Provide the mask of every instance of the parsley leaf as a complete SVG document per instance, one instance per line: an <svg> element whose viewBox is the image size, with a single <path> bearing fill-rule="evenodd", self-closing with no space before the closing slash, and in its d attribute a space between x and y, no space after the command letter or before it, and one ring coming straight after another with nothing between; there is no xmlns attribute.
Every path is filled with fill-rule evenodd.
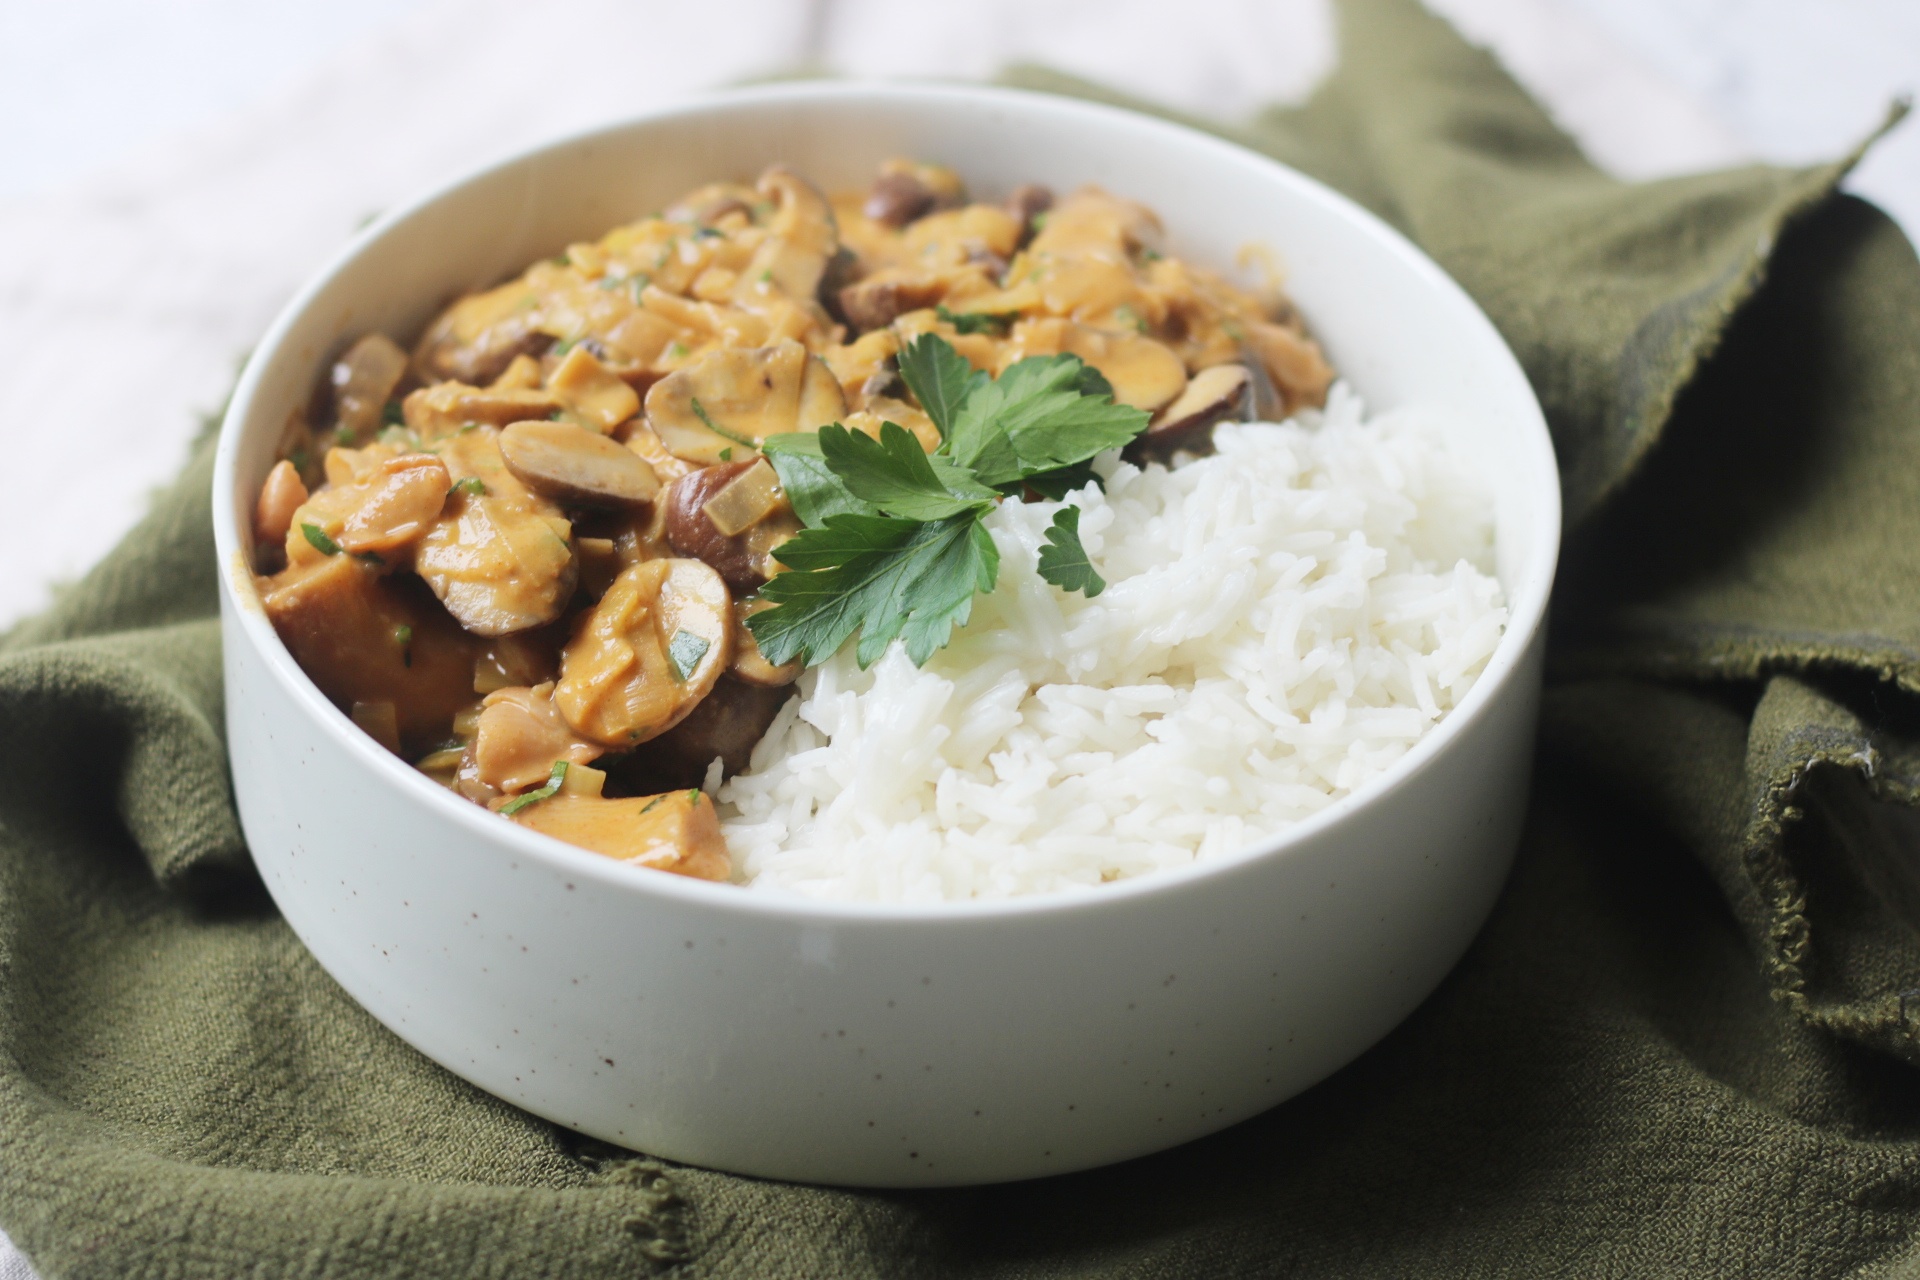
<svg viewBox="0 0 1920 1280"><path fill-rule="evenodd" d="M853 495L826 462L818 434L811 432L772 435L761 442L761 447L778 474L783 489L800 520L809 528L820 528L831 516L843 514L878 515L878 509Z"/></svg>
<svg viewBox="0 0 1920 1280"><path fill-rule="evenodd" d="M949 439L962 402L991 380L985 372L978 371L948 343L937 335L929 333L916 338L900 351L897 361L901 376L941 433L943 440Z"/></svg>
<svg viewBox="0 0 1920 1280"><path fill-rule="evenodd" d="M947 642L952 626L967 621L975 592L992 590L997 578L999 553L972 510L927 522L898 517L844 514L830 517L822 528L804 530L775 550L776 559L796 572L777 574L760 591L778 606L753 615L747 621L766 660L778 666L800 656L810 665L830 657L859 629L858 661L864 668L878 658L894 638L905 631L909 656L918 666Z"/></svg>
<svg viewBox="0 0 1920 1280"><path fill-rule="evenodd" d="M1081 591L1089 598L1097 597L1104 590L1106 583L1094 569L1080 541L1078 529L1080 508L1067 505L1057 512L1047 532L1045 544L1041 547L1038 558L1038 572L1044 580L1066 591Z"/></svg>
<svg viewBox="0 0 1920 1280"><path fill-rule="evenodd" d="M973 469L980 481L998 487L1037 471L1047 471L1085 461L1104 450L1124 445L1145 429L1150 417L1144 411L1112 403L1107 381L1077 357L1064 354L1023 359L966 399L949 439L955 458Z"/></svg>
<svg viewBox="0 0 1920 1280"><path fill-rule="evenodd" d="M974 594L994 589L1000 555L982 519L1004 495L1030 488L1056 499L1097 479L1090 462L1101 451L1127 444L1147 426L1148 414L1113 402L1112 388L1098 371L1071 354L1020 360L996 380L974 369L945 339L924 333L900 352L900 374L942 434L942 446L928 455L909 431L884 421L877 439L833 423L815 432L771 436L760 443L805 528L772 552L784 569L759 592L772 606L746 620L764 657L773 664L823 662L859 632L856 659L863 668L879 658L894 639L903 637L910 660L921 666L969 619ZM1078 507L1057 513L1040 553L1040 574L1055 586L1097 596L1106 585L1092 566L1078 537Z"/></svg>
<svg viewBox="0 0 1920 1280"><path fill-rule="evenodd" d="M679 629L674 635L669 645L669 660L679 680L684 683L694 672L711 647L710 642L704 638L684 629Z"/></svg>
<svg viewBox="0 0 1920 1280"><path fill-rule="evenodd" d="M887 514L922 521L938 520L970 510L988 510L1000 495L945 458L929 457L915 437L894 422L883 422L879 439L832 424L821 428L818 435L825 464L853 496Z"/></svg>

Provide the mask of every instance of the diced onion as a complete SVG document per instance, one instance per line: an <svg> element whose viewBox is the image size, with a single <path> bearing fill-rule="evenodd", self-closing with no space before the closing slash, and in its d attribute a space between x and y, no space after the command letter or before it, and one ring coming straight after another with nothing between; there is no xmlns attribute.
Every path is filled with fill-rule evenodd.
<svg viewBox="0 0 1920 1280"><path fill-rule="evenodd" d="M759 523L784 505L785 499L777 474L763 456L750 468L730 482L702 507L703 512L723 536L732 537Z"/></svg>

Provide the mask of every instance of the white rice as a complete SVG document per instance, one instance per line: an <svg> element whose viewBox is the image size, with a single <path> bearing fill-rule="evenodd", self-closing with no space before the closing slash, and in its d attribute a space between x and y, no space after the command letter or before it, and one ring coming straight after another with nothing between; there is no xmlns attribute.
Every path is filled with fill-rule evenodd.
<svg viewBox="0 0 1920 1280"><path fill-rule="evenodd" d="M1222 425L1213 456L1145 471L1107 456L1097 466L1107 485L1074 492L1083 542L1108 588L1094 600L1060 591L1037 576L1036 555L1059 504L1004 502L986 521L1002 556L998 589L975 599L971 621L924 669L915 669L898 643L868 671L858 669L851 646L811 672L755 750L749 769L717 789L726 836L742 879L754 888L825 898L923 902L1058 892L1216 857L1278 832L1376 778L1465 696L1499 641L1507 615L1492 565L1491 501L1477 480L1416 417L1401 412L1366 421L1358 398L1337 386L1325 411L1282 424Z"/></svg>

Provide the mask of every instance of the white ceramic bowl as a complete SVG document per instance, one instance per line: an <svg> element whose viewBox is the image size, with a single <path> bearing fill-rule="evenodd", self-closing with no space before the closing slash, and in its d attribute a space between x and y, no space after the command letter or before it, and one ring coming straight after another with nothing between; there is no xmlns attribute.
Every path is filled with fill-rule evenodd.
<svg viewBox="0 0 1920 1280"><path fill-rule="evenodd" d="M1234 1124L1312 1085L1369 1046L1407 1014L1454 964L1488 912L1508 869L1524 805L1559 521L1557 471L1539 407L1509 350L1466 294L1394 231L1338 194L1261 156L1168 123L1078 101L983 88L810 84L731 93L540 147L438 191L366 229L279 317L247 367L222 430L214 488L232 769L243 826L264 881L297 934L352 997L419 1050L492 1094L587 1134L674 1159L769 1177L886 1187L980 1183L1064 1172L1148 1153ZM1030 180L1065 190L1090 181L1146 202L1163 216L1174 253L1226 269L1247 242L1269 244L1288 264L1289 288L1336 365L1375 411L1416 404L1441 412L1497 494L1498 569L1513 613L1508 632L1469 698L1381 779L1268 844L1195 867L1057 897L937 907L809 903L629 868L513 825L453 796L378 748L307 681L264 618L246 572L249 508L285 420L341 345L372 328L410 337L452 296L658 207L683 189L785 160L829 189L862 184L880 159L901 153L949 163L988 199Z"/></svg>

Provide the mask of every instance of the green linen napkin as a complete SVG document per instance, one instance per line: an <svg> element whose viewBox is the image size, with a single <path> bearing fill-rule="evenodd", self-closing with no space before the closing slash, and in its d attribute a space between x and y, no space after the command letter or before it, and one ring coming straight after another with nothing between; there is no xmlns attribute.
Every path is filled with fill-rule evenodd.
<svg viewBox="0 0 1920 1280"><path fill-rule="evenodd" d="M1759 167L1639 186L1601 175L1492 61L1407 0L1346 0L1343 66L1309 103L1222 132L1333 182L1407 232L1476 296L1522 358L1554 427L1570 512L1537 783L1517 870L1489 926L1445 985L1389 1039L1317 1089L1219 1136L1109 1170L1002 1188L880 1194L779 1185L675 1166L583 1142L469 1088L388 1035L327 979L280 921L251 871L233 814L224 763L207 447L120 550L0 649L0 1223L50 1280L67 1277L547 1277L643 1275L949 1277L1204 1276L1895 1275L1920 1257L1920 509L1920 265L1904 236L1876 209L1833 192L1845 163L1800 171ZM1097 97L1100 89L1026 71L1017 83Z"/></svg>

